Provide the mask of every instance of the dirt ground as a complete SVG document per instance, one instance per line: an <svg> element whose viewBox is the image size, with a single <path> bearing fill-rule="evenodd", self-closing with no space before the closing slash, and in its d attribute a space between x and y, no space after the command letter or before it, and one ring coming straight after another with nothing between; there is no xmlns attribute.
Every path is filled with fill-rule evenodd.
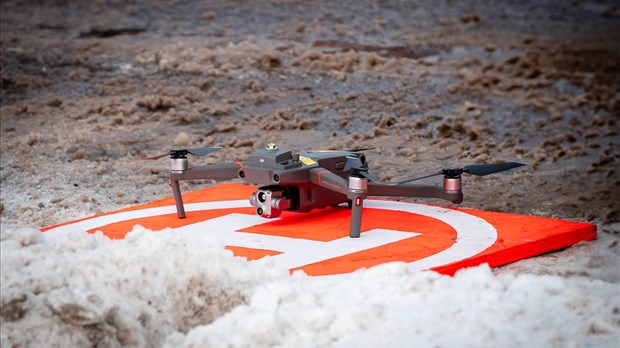
<svg viewBox="0 0 620 348"><path fill-rule="evenodd" d="M224 146L222 151L193 163L244 159L251 151L270 142L296 150L374 147L367 155L374 173L384 180L396 180L436 171L440 168L508 160L529 163L525 169L489 177L464 179L465 207L563 218L598 223L600 231L618 237L620 178L619 170L620 74L620 8L613 2L503 2L491 5L486 2L358 1L347 3L289 1L136 2L100 1L94 3L6 1L1 4L1 215L2 223L42 226L171 195L166 184L167 163L138 161L138 157L181 147ZM197 189L213 181L186 183L184 190Z"/></svg>

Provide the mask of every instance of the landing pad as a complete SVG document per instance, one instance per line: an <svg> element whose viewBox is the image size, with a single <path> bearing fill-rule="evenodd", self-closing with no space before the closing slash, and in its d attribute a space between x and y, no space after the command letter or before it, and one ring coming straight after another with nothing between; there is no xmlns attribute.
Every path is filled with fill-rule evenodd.
<svg viewBox="0 0 620 348"><path fill-rule="evenodd" d="M308 213L284 212L278 219L266 219L256 216L247 199L256 188L244 185L225 184L183 194L187 216L184 220L177 218L173 197L41 229L42 233L53 230L101 232L113 239L121 239L137 225L156 231L171 227L181 233L210 234L220 238L235 255L254 260L269 256L276 263L292 271L301 270L310 275L326 275L347 273L389 262L405 262L411 271L433 270L445 274L454 274L458 269L488 263L492 268L522 259L571 246L577 242L596 239L596 226L591 224L539 217L393 201L369 199L365 201L360 238L348 238L350 211L346 206L318 209Z"/></svg>

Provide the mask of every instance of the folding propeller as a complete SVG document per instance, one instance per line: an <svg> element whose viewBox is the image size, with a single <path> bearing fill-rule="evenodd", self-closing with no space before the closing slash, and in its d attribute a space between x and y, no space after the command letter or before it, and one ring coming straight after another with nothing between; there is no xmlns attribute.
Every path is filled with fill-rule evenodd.
<svg viewBox="0 0 620 348"><path fill-rule="evenodd" d="M352 169L355 171L366 171L366 173L369 169L365 168L364 164L359 157L355 156L346 156L346 162L343 170L346 172L346 171L350 171Z"/></svg>
<svg viewBox="0 0 620 348"><path fill-rule="evenodd" d="M343 150L341 151L348 152L358 152L371 150L376 149L373 147L367 147L369 148L364 148L348 149Z"/></svg>
<svg viewBox="0 0 620 348"><path fill-rule="evenodd" d="M427 178L440 175L443 175L447 177L457 177L464 173L479 176L484 176L527 165L523 163L513 162L504 162L504 163L473 165L466 166L462 168L455 168L443 169L439 172L398 182L398 184L402 184Z"/></svg>
<svg viewBox="0 0 620 348"><path fill-rule="evenodd" d="M205 156L221 149L221 147L209 147L207 148L196 148L176 150L170 150L169 153L151 157L141 157L142 160L157 160L170 155L171 158L183 158L190 154L196 156Z"/></svg>
<svg viewBox="0 0 620 348"><path fill-rule="evenodd" d="M348 171L353 170L353 174L369 179L370 181L374 181L378 182L379 180L375 177L370 174L368 168L360 158L355 156L346 156L346 161L344 166L343 171L347 172Z"/></svg>

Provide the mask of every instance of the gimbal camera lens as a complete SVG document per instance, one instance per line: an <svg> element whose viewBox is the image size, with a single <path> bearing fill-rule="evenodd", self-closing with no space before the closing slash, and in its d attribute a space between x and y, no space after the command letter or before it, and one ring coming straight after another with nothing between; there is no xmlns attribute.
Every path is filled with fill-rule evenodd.
<svg viewBox="0 0 620 348"><path fill-rule="evenodd" d="M261 192L259 192L257 197L258 197L259 202L264 203L265 203L266 199L266 195L267 196L265 192L259 191Z"/></svg>
<svg viewBox="0 0 620 348"><path fill-rule="evenodd" d="M260 207L256 209L256 211L257 215L262 216L264 212L262 208Z"/></svg>

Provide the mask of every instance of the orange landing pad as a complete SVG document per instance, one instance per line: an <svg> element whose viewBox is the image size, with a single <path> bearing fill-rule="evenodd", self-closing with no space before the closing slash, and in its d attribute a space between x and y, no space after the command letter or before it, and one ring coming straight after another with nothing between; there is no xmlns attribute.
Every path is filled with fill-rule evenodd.
<svg viewBox="0 0 620 348"><path fill-rule="evenodd" d="M411 271L432 270L451 275L461 268L487 263L493 267L570 246L581 241L596 239L596 226L591 224L539 217L382 200L369 199L364 202L361 238L348 238L350 211L347 207L318 209L308 213L284 212L278 219L266 219L256 216L248 201L249 196L256 188L244 185L224 184L184 194L187 219L177 219L173 197L58 225L42 228L41 232L54 231L101 231L113 240L123 238L136 224L155 231L171 227L181 233L203 236L214 236L221 239L234 254L252 260L269 257L276 263L292 271L301 270L310 275L325 275L347 273L389 262L405 262Z"/></svg>

